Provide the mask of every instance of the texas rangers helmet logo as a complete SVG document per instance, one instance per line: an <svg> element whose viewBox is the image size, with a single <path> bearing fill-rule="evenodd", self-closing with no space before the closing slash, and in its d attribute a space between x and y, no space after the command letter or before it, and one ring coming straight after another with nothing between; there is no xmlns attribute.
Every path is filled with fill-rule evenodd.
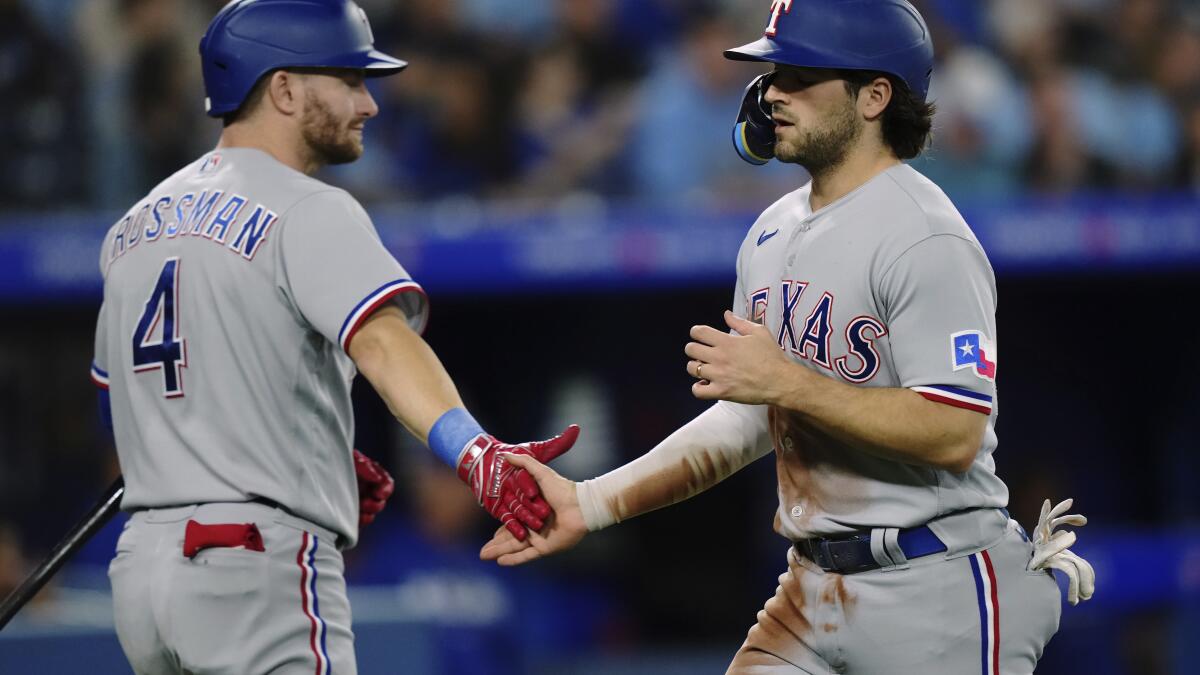
<svg viewBox="0 0 1200 675"><path fill-rule="evenodd" d="M981 332L972 330L956 332L951 335L953 371L957 371L966 368L972 368L972 372L979 378L991 381L995 379L996 371L996 351L990 340Z"/></svg>
<svg viewBox="0 0 1200 675"><path fill-rule="evenodd" d="M781 14L790 12L792 0L772 0L770 11L770 20L763 34L768 37L775 37L777 30L777 23Z"/></svg>

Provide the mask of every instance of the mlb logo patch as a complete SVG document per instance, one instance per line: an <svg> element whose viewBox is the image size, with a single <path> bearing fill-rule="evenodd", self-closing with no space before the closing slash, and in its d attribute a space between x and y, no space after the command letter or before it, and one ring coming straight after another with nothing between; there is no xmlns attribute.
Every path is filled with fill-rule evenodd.
<svg viewBox="0 0 1200 675"><path fill-rule="evenodd" d="M214 153L209 156L201 166L199 173L204 174L216 169L221 164L221 155L217 153Z"/></svg>
<svg viewBox="0 0 1200 675"><path fill-rule="evenodd" d="M969 367L976 376L986 380L993 381L996 375L996 351L994 346L982 332L970 330L957 332L951 335L953 371L957 371Z"/></svg>

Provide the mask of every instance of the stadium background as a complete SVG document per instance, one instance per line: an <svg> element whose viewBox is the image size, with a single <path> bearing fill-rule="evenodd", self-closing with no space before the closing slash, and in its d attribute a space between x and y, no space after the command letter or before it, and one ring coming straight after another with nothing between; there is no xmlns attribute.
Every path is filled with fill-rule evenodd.
<svg viewBox="0 0 1200 675"><path fill-rule="evenodd" d="M573 479L594 476L643 452L704 407L690 396L682 351L691 324L717 324L730 299L736 246L758 211L804 178L795 167L743 165L729 147L729 127L754 66L726 62L719 53L760 33L768 0L362 0L382 48L413 63L405 75L372 83L383 113L367 126L367 154L359 163L322 174L363 200L388 245L432 294L431 341L484 426L508 440L543 436L570 420L585 427L580 444L556 466ZM1001 361L998 470L1012 489L1011 511L1029 528L1042 498L1070 496L1091 519L1076 549L1098 568L1096 599L1065 614L1038 672L1094 675L1192 673L1200 659L1200 448L1194 429L1200 398L1193 323L1200 275L1200 2L1160 0L927 0L921 3L939 51L932 95L939 105L933 149L915 165L944 187L976 229L998 272ZM12 588L116 475L112 443L97 421L87 372L100 287L95 258L104 229L152 185L213 145L220 125L203 117L196 44L216 0L0 0L0 452L0 594ZM478 564L474 553L492 529L463 486L401 431L366 386L356 388L359 447L385 462L401 485L390 507L347 557L363 673L720 673L775 584L786 544L770 530L775 495L772 463L762 460L699 498L592 536L570 554L514 571ZM119 523L105 531L0 637L0 673L128 673L113 637L105 569ZM513 645L502 624L516 615L533 624L535 640Z"/></svg>

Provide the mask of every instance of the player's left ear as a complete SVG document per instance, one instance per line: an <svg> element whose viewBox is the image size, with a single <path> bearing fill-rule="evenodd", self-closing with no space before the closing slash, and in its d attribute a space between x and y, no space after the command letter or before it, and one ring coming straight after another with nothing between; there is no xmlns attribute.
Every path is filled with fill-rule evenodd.
<svg viewBox="0 0 1200 675"><path fill-rule="evenodd" d="M273 72L267 85L267 96L277 111L286 116L290 116L299 113L302 109L303 102L301 89L304 85L304 77L302 73L281 69Z"/></svg>
<svg viewBox="0 0 1200 675"><path fill-rule="evenodd" d="M857 106L860 113L866 120L873 121L879 118L883 114L891 100L893 93L891 82L885 77L879 76L863 86L859 91L857 99Z"/></svg>

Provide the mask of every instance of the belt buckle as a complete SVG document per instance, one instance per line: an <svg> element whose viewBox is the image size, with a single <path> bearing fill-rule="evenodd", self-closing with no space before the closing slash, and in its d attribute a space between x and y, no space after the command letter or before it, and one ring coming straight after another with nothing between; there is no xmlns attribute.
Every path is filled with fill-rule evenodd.
<svg viewBox="0 0 1200 675"><path fill-rule="evenodd" d="M820 539L803 539L795 541L793 545L799 554L804 557L815 563L820 567L824 567L821 558L821 552L817 546L814 546L814 541L820 543Z"/></svg>
<svg viewBox="0 0 1200 675"><path fill-rule="evenodd" d="M822 559L817 563L827 571L836 572L841 572L839 561L839 556L836 551L837 540L833 540L822 538L818 540L818 545Z"/></svg>
<svg viewBox="0 0 1200 675"><path fill-rule="evenodd" d="M879 568L873 557L869 555L865 558L850 555L850 553L857 553L865 543L869 554L870 535L856 535L846 538L834 540L821 540L829 559L831 571L841 574L853 574ZM839 550L845 552L839 554Z"/></svg>

